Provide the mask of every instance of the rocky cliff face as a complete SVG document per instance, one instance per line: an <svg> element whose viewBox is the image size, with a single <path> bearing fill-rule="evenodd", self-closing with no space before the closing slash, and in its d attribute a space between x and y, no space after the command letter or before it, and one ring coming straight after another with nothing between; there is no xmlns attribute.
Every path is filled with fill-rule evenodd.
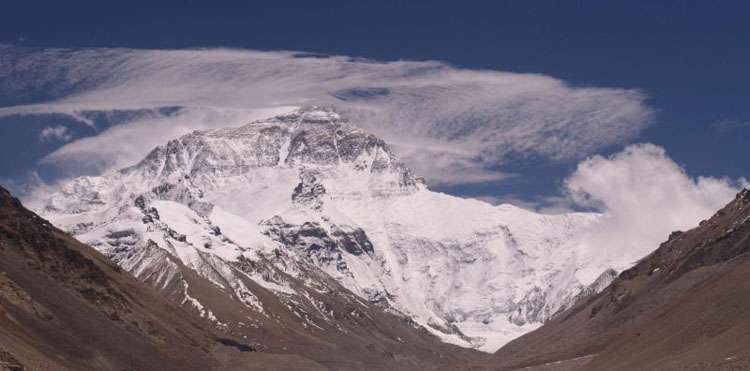
<svg viewBox="0 0 750 371"><path fill-rule="evenodd" d="M395 155L385 142L353 125L331 110L312 107L238 127L190 133L155 149L137 165L98 177L86 177L73 180L50 197L39 210L45 217L111 258L121 266L170 295L179 295L199 312L219 324L228 323L209 302L195 299L175 266L183 265L242 303L255 316L274 316L259 291L260 287L294 308L315 293L332 293L342 287L355 294L351 301L366 308L377 307L398 315L449 342L490 351L517 336L536 327L584 293L604 286L578 278L577 272L593 262L578 243L582 231L598 220L597 214L540 215L508 205L496 206L430 191ZM313 328L321 324L300 315L300 324ZM313 304L313 312L328 311Z"/></svg>

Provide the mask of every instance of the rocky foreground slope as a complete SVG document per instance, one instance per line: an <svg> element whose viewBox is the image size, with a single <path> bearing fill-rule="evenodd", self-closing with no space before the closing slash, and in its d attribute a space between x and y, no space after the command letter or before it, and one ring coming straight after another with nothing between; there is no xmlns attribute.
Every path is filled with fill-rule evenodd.
<svg viewBox="0 0 750 371"><path fill-rule="evenodd" d="M403 318L366 306L354 295L334 282L328 284L335 292L308 292L306 297L289 296L286 302L249 280L241 280L263 304L264 312L258 313L248 308L234 290L217 288L218 283L203 278L174 258L159 259L160 266L149 267L153 276L176 275L180 281L172 281L159 293L110 262L99 253L75 240L25 208L0 187L0 370L332 370L391 370L432 369L444 366L459 367L472 359L483 358L484 354L446 344ZM211 303L214 313L200 307L197 298ZM293 287L302 283L289 278L288 283ZM161 282L152 277L148 283ZM320 283L330 278L319 277Z"/></svg>
<svg viewBox="0 0 750 371"><path fill-rule="evenodd" d="M139 282L98 253L55 228L49 223L26 209L4 189L0 188L0 365L0 369L19 370L104 370L145 369L182 370L192 366L210 369L213 363L210 353L218 338L207 325L163 299L149 287Z"/></svg>
<svg viewBox="0 0 750 371"><path fill-rule="evenodd" d="M697 227L686 232L675 232L654 252L623 273L603 292L580 302L540 328L509 343L495 354L496 359L488 369L515 369L530 366L527 370L738 370L750 368L750 240L750 191L744 189L733 201Z"/></svg>
<svg viewBox="0 0 750 371"><path fill-rule="evenodd" d="M339 317L356 318L367 308L381 308L422 327L448 342L492 352L509 340L538 326L581 294L603 287L614 277L613 262L600 259L603 255L580 244L581 233L600 217L590 213L541 215L508 205L496 207L480 201L458 198L431 191L403 164L384 141L354 126L332 110L312 107L240 127L194 132L157 147L137 165L101 176L76 178L38 206L39 213L83 242L90 244L128 271L167 294L191 304L196 312L227 328L246 326L262 328L276 315L268 301L279 301L299 316L298 323L311 331L336 329ZM185 279L184 266L242 304L249 314L240 316L215 305ZM324 299L342 287L352 292L352 310L334 311Z"/></svg>

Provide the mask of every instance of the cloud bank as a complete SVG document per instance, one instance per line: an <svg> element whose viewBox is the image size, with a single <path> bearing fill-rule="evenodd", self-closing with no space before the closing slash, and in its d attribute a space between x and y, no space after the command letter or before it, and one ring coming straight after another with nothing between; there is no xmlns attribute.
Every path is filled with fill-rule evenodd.
<svg viewBox="0 0 750 371"><path fill-rule="evenodd" d="M73 174L81 167L91 167L92 153L100 149L95 166L102 171L148 153L152 146L188 129L238 125L256 116L258 110L315 104L337 107L358 124L391 142L407 161L432 184L455 184L495 181L506 177L496 167L519 158L541 158L554 161L570 161L582 158L603 147L628 142L651 122L652 111L644 102L645 96L641 91L615 88L572 87L560 80L544 75L461 69L436 61L404 61L378 62L341 56L312 56L293 52L268 52L222 49L196 50L56 49L0 48L0 102L7 102L0 110L0 115L59 112L82 118L81 111L141 110L175 106L183 108L168 117L143 117L120 128L112 128L95 137L72 142L47 158L46 162L68 167Z"/></svg>
<svg viewBox="0 0 750 371"><path fill-rule="evenodd" d="M610 157L594 156L580 163L574 173L565 181L564 185L572 201L578 204L596 208L604 212L601 222L593 226L586 234L584 244L590 256L581 259L591 262L589 269L578 273L588 281L593 280L610 261L625 261L634 262L657 248L660 243L666 240L670 232L677 230L686 230L697 226L700 221L709 217L731 200L740 188L748 185L745 179L734 180L705 177L692 178L686 174L685 170L668 157L663 148L652 144L639 144L626 147L624 151ZM605 252L611 254L602 256Z"/></svg>

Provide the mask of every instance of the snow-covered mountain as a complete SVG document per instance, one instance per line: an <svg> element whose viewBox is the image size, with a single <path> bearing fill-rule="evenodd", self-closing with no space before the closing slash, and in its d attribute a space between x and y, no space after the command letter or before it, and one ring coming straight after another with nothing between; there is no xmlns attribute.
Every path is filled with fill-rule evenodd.
<svg viewBox="0 0 750 371"><path fill-rule="evenodd" d="M508 205L495 206L476 200L459 198L432 191L402 163L384 141L356 127L332 110L312 107L235 128L193 132L156 148L137 165L96 177L81 177L66 184L39 207L39 213L83 242L90 244L127 270L170 295L180 295L180 301L222 326L228 323L208 301L197 299L179 267L188 267L258 315L274 317L258 292L259 288L278 296L291 310L305 299L321 312L328 310L310 295L329 294L344 287L356 295L353 299L362 307L377 306L406 317L448 342L489 351L536 327L578 297L604 288L616 274L596 259L596 252L580 244L582 235L601 215L590 213L543 215ZM298 314L305 327L319 325Z"/></svg>

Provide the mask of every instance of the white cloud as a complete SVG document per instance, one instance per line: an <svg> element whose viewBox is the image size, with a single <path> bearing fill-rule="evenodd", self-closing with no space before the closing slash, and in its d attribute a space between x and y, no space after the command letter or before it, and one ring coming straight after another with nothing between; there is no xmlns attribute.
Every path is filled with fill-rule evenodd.
<svg viewBox="0 0 750 371"><path fill-rule="evenodd" d="M69 134L67 127L60 125L55 126L47 126L41 131L39 136L39 140L45 142L55 140L66 142L72 140L73 136L70 132Z"/></svg>
<svg viewBox="0 0 750 371"><path fill-rule="evenodd" d="M578 273L591 281L608 262L618 262L622 268L656 249L661 242L665 241L670 232L677 230L685 230L695 227L701 220L709 217L733 198L740 187L748 185L744 179L735 180L706 177L690 178L681 167L668 157L663 148L652 144L639 144L629 146L622 152L608 158L595 156L580 163L575 172L564 182L571 199L578 204L597 208L605 212L602 220L591 228L585 237L585 245L590 256L581 258L591 263L588 271Z"/></svg>
<svg viewBox="0 0 750 371"><path fill-rule="evenodd" d="M249 112L259 108L316 104L334 106L342 110L359 124L402 149L406 160L432 184L493 181L506 176L490 169L518 157L540 157L556 160L569 160L581 158L604 146L621 143L631 139L649 124L652 112L644 103L645 95L636 90L609 88L572 87L557 79L542 75L460 69L435 61L416 62L398 61L383 63L338 56L327 58L296 58L294 52L266 52L220 49L201 50L55 49L6 48L0 48L0 73L0 96L11 97L40 92L53 98L46 103L0 108L0 114L55 112L74 114L83 110L143 109L168 106L186 107L184 121L172 119L170 124L205 127L226 126L235 122L209 113L218 111ZM154 139L164 140L176 132L164 125L149 131L151 137L141 143L133 139L119 150L108 150L103 161L112 165L123 163L120 159L147 152ZM99 135L85 140L87 147L117 148L120 134ZM58 156L71 159L82 144L75 142L47 159L69 167ZM137 127L154 118L145 118L140 122L133 122L128 126ZM71 164L85 162L86 153L79 152L84 156ZM194 121L201 114L209 121Z"/></svg>

